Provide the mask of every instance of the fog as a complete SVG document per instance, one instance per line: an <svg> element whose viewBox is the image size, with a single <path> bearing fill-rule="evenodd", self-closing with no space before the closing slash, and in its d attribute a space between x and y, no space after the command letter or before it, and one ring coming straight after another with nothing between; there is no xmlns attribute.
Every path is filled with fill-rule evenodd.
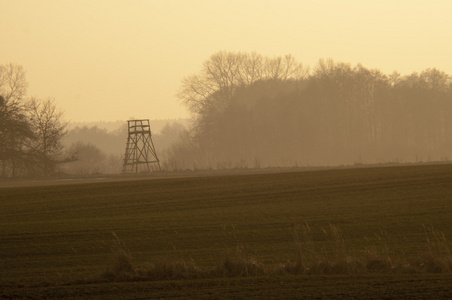
<svg viewBox="0 0 452 300"><path fill-rule="evenodd" d="M397 73L385 74L376 69L369 69L361 65L354 66L323 59L309 72L291 56L270 59L253 54L219 52L211 57L196 76L186 78L180 96L190 106L196 120L189 143L182 144L172 152L171 161L173 168L239 168L325 166L390 163L446 161L450 159L452 148L452 87L450 75L436 69L430 69L404 76ZM259 71L250 72L249 66L260 64ZM209 87L208 93L192 94L193 90L204 91Z"/></svg>
<svg viewBox="0 0 452 300"><path fill-rule="evenodd" d="M241 1L182 1L121 1L101 0L93 1L20 0L0 1L1 25L4 42L0 50L0 177L55 176L70 174L120 173L127 137L124 129L129 119L150 119L153 140L163 170L328 166L367 164L448 161L451 153L450 84L452 70L451 1L299 1L295 0ZM164 131L157 120L172 120ZM124 124L108 128L102 121ZM190 119L186 122L172 122L179 119Z"/></svg>
<svg viewBox="0 0 452 300"><path fill-rule="evenodd" d="M128 131L127 125L127 121L117 121L115 122L106 122L72 123L71 128L67 133L63 140L66 150L66 157L71 157L70 162L64 163L58 168L63 172L67 174L81 175L104 174L117 174L122 172ZM169 119L167 120L151 120L151 138L157 145L156 149L157 155L160 160L166 161L169 148L179 141L181 135L187 132L188 120L184 119L173 120ZM145 168L139 170L145 172Z"/></svg>
<svg viewBox="0 0 452 300"><path fill-rule="evenodd" d="M206 61L199 72L184 79L179 94L180 98L193 114L191 122L169 122L162 128L161 122L151 122L154 142L163 170L231 169L278 167L347 166L365 164L412 163L448 161L452 153L452 89L451 76L435 68L403 76L397 73L385 74L378 70L323 59L310 70L290 56L270 58L254 53L218 52ZM119 167L127 134L125 121L122 127L112 132L96 127L79 127L69 132L66 142L84 141L94 145L109 155L117 154Z"/></svg>
<svg viewBox="0 0 452 300"><path fill-rule="evenodd" d="M254 53L220 51L215 53L202 64L199 71L182 79L177 96L181 102L191 113L191 119L151 120L152 139L163 171L234 169L280 167L347 166L369 164L393 164L450 161L452 150L452 80L450 75L434 67L405 75L394 72L390 74L363 66L321 59L314 67L305 66L291 55L269 57ZM55 102L32 97L30 103L25 96L26 84L23 68L17 65L0 66L1 83L12 82L14 85L0 84L0 154L1 177L77 174L116 174L121 172L127 138L127 122L66 123Z"/></svg>

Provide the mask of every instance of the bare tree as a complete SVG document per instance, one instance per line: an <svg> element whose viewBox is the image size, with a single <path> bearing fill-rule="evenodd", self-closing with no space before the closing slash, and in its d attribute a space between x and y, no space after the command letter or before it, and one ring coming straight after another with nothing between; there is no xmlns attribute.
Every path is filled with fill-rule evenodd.
<svg viewBox="0 0 452 300"><path fill-rule="evenodd" d="M37 171L46 176L55 170L56 164L62 160L62 151L64 147L62 143L62 139L67 132L67 122L63 120L63 113L57 109L52 99L42 100L32 97L27 106L30 116L32 128L35 135L33 146L33 152L36 159L35 161L38 168Z"/></svg>
<svg viewBox="0 0 452 300"><path fill-rule="evenodd" d="M9 65L0 65L0 177L11 176L15 176L17 166L23 161L24 155L24 142L32 136L30 125L26 116L23 100L26 90L27 85L24 72L22 66L10 63Z"/></svg>
<svg viewBox="0 0 452 300"><path fill-rule="evenodd" d="M7 65L0 65L0 93L3 97L6 105L10 107L10 109L19 107L26 93L27 83L25 79L25 73L22 66L15 64L11 63Z"/></svg>
<svg viewBox="0 0 452 300"><path fill-rule="evenodd" d="M185 78L182 82L182 88L177 96L186 103L191 111L198 115L202 115L206 110L210 112L212 107L218 110L222 110L232 98L239 87L246 87L251 85L257 81L267 79L299 79L307 75L307 71L303 67L301 63L296 62L293 56L287 55L283 57L267 58L253 52L251 54L228 52L223 51L213 54L203 65L199 73Z"/></svg>
<svg viewBox="0 0 452 300"><path fill-rule="evenodd" d="M266 79L279 79L283 80L294 79L299 79L303 77L307 74L307 70L303 68L302 64L296 62L295 58L289 54L283 57L267 58L265 64L263 68L263 72Z"/></svg>

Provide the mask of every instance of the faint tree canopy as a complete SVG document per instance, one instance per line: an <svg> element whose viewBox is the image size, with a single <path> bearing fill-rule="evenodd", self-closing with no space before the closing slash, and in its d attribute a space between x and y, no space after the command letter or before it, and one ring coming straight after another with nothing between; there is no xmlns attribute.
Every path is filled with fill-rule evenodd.
<svg viewBox="0 0 452 300"><path fill-rule="evenodd" d="M259 80L274 79L286 80L293 79L299 79L303 78L307 75L307 71L300 62L299 64L292 55L288 55L271 58L263 56L254 52L249 54L240 52L236 53L232 52L221 51L214 54L208 60L203 63L201 70L197 74L191 75L183 79L182 83L182 87L177 96L185 102L191 111L196 114L203 114L205 110L211 108L222 109L229 99L231 100L238 88L250 86Z"/></svg>
<svg viewBox="0 0 452 300"><path fill-rule="evenodd" d="M452 82L449 74L434 68L402 76L397 72L387 75L376 69L369 69L360 64L354 66L329 59L320 61L310 72L289 55L283 57L269 58L253 53L217 52L202 64L200 72L183 79L179 96L194 114L193 126L182 142L172 148L168 161L172 168L208 169L281 166L314 166L439 161L446 161L452 158Z"/></svg>

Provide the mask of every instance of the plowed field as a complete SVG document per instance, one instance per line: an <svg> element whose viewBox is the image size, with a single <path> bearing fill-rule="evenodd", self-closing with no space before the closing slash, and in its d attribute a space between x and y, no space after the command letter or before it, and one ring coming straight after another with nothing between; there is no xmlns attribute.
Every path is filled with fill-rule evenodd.
<svg viewBox="0 0 452 300"><path fill-rule="evenodd" d="M402 260L413 261L424 254L445 255L452 235L452 164L435 165L339 169L315 171L291 171L223 174L167 178L151 177L147 178L82 181L76 183L62 182L28 186L25 182L10 188L0 181L0 295L4 298L213 298L261 299L280 298L452 298L452 276L446 266L438 271L400 273L388 271L353 274L289 274L225 277L148 280L144 278L114 281L104 280L101 275L111 264L117 236L131 255L133 268L140 268L150 262L165 260L193 262L201 269L216 268L229 250L238 249L264 266L276 266L295 259L298 242L318 250L325 257L338 255L337 247L350 256L365 256L372 248ZM329 235L329 228L339 228L340 240ZM310 228L310 233L300 237L303 228ZM432 239L443 235L442 245Z"/></svg>

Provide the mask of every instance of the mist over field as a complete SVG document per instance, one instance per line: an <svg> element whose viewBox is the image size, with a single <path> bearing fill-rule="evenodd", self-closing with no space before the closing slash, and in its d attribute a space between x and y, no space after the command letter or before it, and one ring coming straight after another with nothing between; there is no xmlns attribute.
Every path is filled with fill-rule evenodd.
<svg viewBox="0 0 452 300"><path fill-rule="evenodd" d="M354 66L330 60L322 60L310 70L290 56L267 58L253 53L249 54L218 52L205 62L200 72L184 81L180 96L190 108L195 116L195 125L192 129L192 148L182 145L171 161L174 167L182 166L191 167L191 161L199 168L212 168L339 165L439 161L449 160L452 148L452 122L449 116L452 111L452 83L450 75L436 69L430 69L404 76L397 73L385 74L377 69L369 69L361 65Z"/></svg>
<svg viewBox="0 0 452 300"><path fill-rule="evenodd" d="M191 123L185 120L151 121L154 143L166 170L283 167L330 166L364 164L448 161L452 150L452 123L448 116L452 111L452 93L451 76L434 68L405 76L395 73L389 75L360 65L356 66L330 61L321 61L310 73L290 55L273 60L254 54L229 53L221 52L212 56L204 65L198 77L186 77L179 95L191 109L194 117ZM113 131L96 127L77 127L69 131L65 139L68 145L75 142L91 143L108 155L123 154L127 131L126 122L116 122L117 129Z"/></svg>
<svg viewBox="0 0 452 300"><path fill-rule="evenodd" d="M183 0L161 1L0 0L2 40L0 47L0 299L12 299L334 299L452 299L452 77L452 0L417 1L401 0L362 1L238 0Z"/></svg>
<svg viewBox="0 0 452 300"><path fill-rule="evenodd" d="M0 1L0 27L4 29L5 42L0 50L0 178L121 173L126 154L127 135L124 130L127 120L150 120L152 136L162 171L327 166L390 163L418 163L449 160L451 151L451 54L452 1L439 0L429 3L421 1L298 1L294 0L242 1L151 1L135 0L131 2L100 0L91 2L42 0Z"/></svg>
<svg viewBox="0 0 452 300"><path fill-rule="evenodd" d="M214 54L204 62L199 71L183 79L178 94L180 101L191 111L192 119L160 120L151 121L152 139L163 171L233 169L277 167L297 167L449 161L452 151L452 83L450 75L440 70L433 68L403 76L398 73L385 74L378 70L331 60L321 60L313 67L304 66L292 56L266 57L256 53L229 52L223 51ZM33 138L27 130L26 115L34 112L21 105L25 87L25 78L16 76L17 86L11 89L3 83L2 113L2 176L65 174L112 174L121 172L127 138L127 120L107 123L66 123L63 113L51 115L52 111L35 111L36 134ZM3 82L12 74L22 75L20 66L3 67ZM26 160L37 163L31 172ZM56 111L56 104L52 102L52 106L38 106ZM56 140L52 144L48 144L51 136ZM60 133L56 137L49 133L53 131ZM27 140L33 141L37 146L31 146ZM44 117L48 117L51 122L45 122Z"/></svg>

